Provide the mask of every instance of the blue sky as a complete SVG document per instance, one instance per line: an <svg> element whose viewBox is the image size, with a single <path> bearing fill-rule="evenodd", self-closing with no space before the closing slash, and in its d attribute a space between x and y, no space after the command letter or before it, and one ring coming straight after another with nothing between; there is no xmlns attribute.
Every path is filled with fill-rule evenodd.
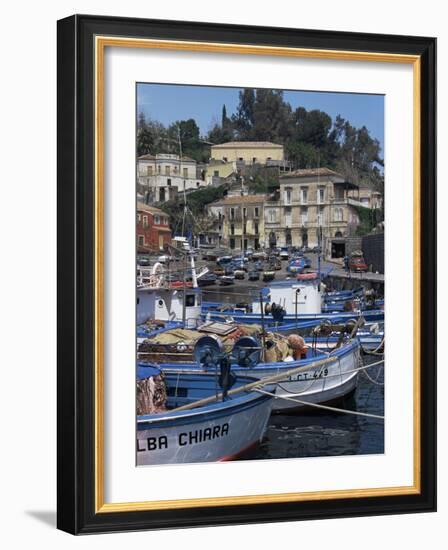
<svg viewBox="0 0 448 550"><path fill-rule="evenodd" d="M199 126L202 134L206 134L215 122L220 122L221 118L222 105L225 104L228 116L236 110L240 88L138 83L137 88L137 112L143 111L145 115L166 125L178 120L194 118ZM384 141L384 95L322 92L285 91L284 96L285 100L290 103L293 109L301 105L308 110L319 109L329 114L334 119L339 114L357 128L366 126L372 136L378 139L383 149Z"/></svg>

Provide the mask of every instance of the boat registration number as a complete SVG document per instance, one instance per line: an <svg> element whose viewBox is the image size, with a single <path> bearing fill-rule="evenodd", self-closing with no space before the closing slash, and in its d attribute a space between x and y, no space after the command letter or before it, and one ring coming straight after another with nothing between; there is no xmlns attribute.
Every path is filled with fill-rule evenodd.
<svg viewBox="0 0 448 550"><path fill-rule="evenodd" d="M319 371L307 372L298 373L291 376L289 378L290 381L306 381L316 379L320 379L328 376L328 369L327 367Z"/></svg>

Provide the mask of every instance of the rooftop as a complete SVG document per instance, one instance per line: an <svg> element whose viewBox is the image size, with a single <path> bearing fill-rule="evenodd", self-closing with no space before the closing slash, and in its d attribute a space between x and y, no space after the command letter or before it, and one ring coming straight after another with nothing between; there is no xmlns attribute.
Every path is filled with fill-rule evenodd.
<svg viewBox="0 0 448 550"><path fill-rule="evenodd" d="M283 145L275 144L270 142L264 141L233 141L224 143L211 146L214 148L276 148L283 149Z"/></svg>
<svg viewBox="0 0 448 550"><path fill-rule="evenodd" d="M168 216L169 215L165 212L155 207L146 204L141 202L137 202L137 211L139 212L144 211L142 212L147 212L152 214Z"/></svg>
<svg viewBox="0 0 448 550"><path fill-rule="evenodd" d="M137 160L164 160L179 161L180 159L179 155L177 155L169 153L160 153L156 155L148 154L142 155L137 158ZM197 162L192 158L187 156L183 156L181 160L185 162Z"/></svg>
<svg viewBox="0 0 448 550"><path fill-rule="evenodd" d="M255 204L262 203L266 199L266 195L245 195L243 196L239 195L234 196L228 196L224 198L214 202L209 205L212 206L216 206L220 205L225 206L230 205L251 204Z"/></svg>
<svg viewBox="0 0 448 550"><path fill-rule="evenodd" d="M316 168L298 169L288 173L281 176L280 175L280 179L294 177L303 177L326 176L334 176L340 178L344 178L341 174L326 167Z"/></svg>

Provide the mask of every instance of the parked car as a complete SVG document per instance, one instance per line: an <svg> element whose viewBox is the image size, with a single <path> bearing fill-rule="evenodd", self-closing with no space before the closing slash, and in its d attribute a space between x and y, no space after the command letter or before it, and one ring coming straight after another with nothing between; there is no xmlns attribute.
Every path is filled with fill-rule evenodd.
<svg viewBox="0 0 448 550"><path fill-rule="evenodd" d="M232 256L228 255L226 255L218 257L217 262L219 265L223 266L228 264L232 262L233 260Z"/></svg>
<svg viewBox="0 0 448 550"><path fill-rule="evenodd" d="M239 261L235 260L228 266L234 267L232 268L236 270L238 269L239 270L247 271L247 267L244 261L238 260Z"/></svg>
<svg viewBox="0 0 448 550"><path fill-rule="evenodd" d="M267 255L266 252L257 250L259 251L255 251L252 255L252 260L263 260L267 259Z"/></svg>
<svg viewBox="0 0 448 550"><path fill-rule="evenodd" d="M271 270L267 270L263 271L263 281L265 282L269 282L275 279L275 271Z"/></svg>
<svg viewBox="0 0 448 550"><path fill-rule="evenodd" d="M269 260L269 265L270 269L279 270L283 269L282 268L282 265L280 260L276 257L271 256Z"/></svg>
<svg viewBox="0 0 448 550"><path fill-rule="evenodd" d="M201 287L212 285L216 283L217 281L217 276L213 273L206 273L206 274L199 278L198 279L198 286Z"/></svg>
<svg viewBox="0 0 448 550"><path fill-rule="evenodd" d="M248 280L251 281L255 281L260 279L260 272L258 271L249 271L248 276Z"/></svg>
<svg viewBox="0 0 448 550"><path fill-rule="evenodd" d="M137 256L137 263L138 265L143 267L150 266L150 262L149 258L139 256L138 258Z"/></svg>
<svg viewBox="0 0 448 550"><path fill-rule="evenodd" d="M238 269L234 271L234 275L235 279L244 280L245 278L245 271L240 269Z"/></svg>
<svg viewBox="0 0 448 550"><path fill-rule="evenodd" d="M282 249L279 254L280 259L283 260L288 260L289 258L289 251L286 249Z"/></svg>
<svg viewBox="0 0 448 550"><path fill-rule="evenodd" d="M368 271L368 267L363 257L364 256L360 256L356 255L357 256L352 256L349 261L349 269L350 271L361 272L366 272Z"/></svg>

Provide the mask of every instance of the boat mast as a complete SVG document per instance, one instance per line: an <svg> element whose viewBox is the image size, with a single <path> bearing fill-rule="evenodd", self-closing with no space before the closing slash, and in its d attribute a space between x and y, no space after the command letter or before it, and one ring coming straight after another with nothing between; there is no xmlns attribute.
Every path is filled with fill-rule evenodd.
<svg viewBox="0 0 448 550"><path fill-rule="evenodd" d="M180 171L183 184L184 207L182 225L182 229L181 233L182 237L184 237L186 213L186 202L185 179L183 176L182 157L182 147L180 131L180 125L177 126L178 134L179 153L180 163ZM186 317L186 275L187 263L186 250L183 251L184 256L183 261L183 292L182 315L182 321L185 327Z"/></svg>

